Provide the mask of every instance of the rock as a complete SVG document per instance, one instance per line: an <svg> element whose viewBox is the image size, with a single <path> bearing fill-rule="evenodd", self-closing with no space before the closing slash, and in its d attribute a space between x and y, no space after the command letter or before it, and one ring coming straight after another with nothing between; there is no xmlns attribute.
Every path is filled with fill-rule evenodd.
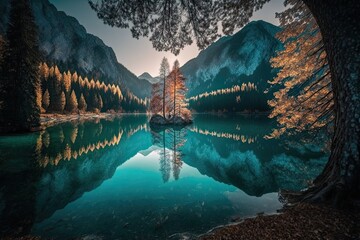
<svg viewBox="0 0 360 240"><path fill-rule="evenodd" d="M180 125L187 125L192 123L192 120L188 119L190 120L187 120L181 117L177 116L174 117L168 120L171 123L169 124Z"/></svg>
<svg viewBox="0 0 360 240"><path fill-rule="evenodd" d="M151 125L156 125L160 126L171 125L182 126L187 125L192 123L192 121L193 120L189 119L188 120L178 116L172 117L174 118L167 119L162 116L158 114L156 114L151 117L150 122Z"/></svg>
<svg viewBox="0 0 360 240"><path fill-rule="evenodd" d="M167 125L168 123L168 121L162 116L158 114L156 114L152 116L150 120L150 124L155 125Z"/></svg>

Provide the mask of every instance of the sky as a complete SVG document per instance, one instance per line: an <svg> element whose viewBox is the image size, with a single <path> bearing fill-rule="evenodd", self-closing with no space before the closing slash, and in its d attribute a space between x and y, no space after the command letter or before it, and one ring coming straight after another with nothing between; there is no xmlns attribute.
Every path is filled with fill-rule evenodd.
<svg viewBox="0 0 360 240"><path fill-rule="evenodd" d="M144 72L149 72L153 77L158 75L160 63L163 57L165 57L169 60L170 66L177 59L180 63L182 65L199 54L199 50L195 43L183 49L178 56L176 56L169 52L159 52L153 49L152 44L147 38L140 38L139 40L132 38L131 34L129 29L121 29L103 24L102 20L98 19L95 12L90 7L87 0L49 0L58 10L63 11L68 15L75 17L86 29L88 33L90 33L102 39L104 43L113 49L117 57L117 60L132 72L138 76ZM278 19L275 18L275 12L279 12L284 11L283 0L272 0L260 10L254 13L253 17L249 20L264 20L275 25L279 25Z"/></svg>

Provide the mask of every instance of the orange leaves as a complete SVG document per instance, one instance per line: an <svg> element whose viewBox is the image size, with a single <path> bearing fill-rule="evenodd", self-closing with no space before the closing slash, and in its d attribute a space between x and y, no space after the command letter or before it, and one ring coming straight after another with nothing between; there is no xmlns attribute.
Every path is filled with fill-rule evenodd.
<svg viewBox="0 0 360 240"><path fill-rule="evenodd" d="M242 83L241 86L237 85L232 86L231 88L227 88L215 90L210 92L205 92L203 93L189 98L188 100L196 101L202 98L206 98L210 96L224 95L227 94L239 92L252 91L257 91L258 89L256 84L249 82L247 83Z"/></svg>
<svg viewBox="0 0 360 240"><path fill-rule="evenodd" d="M268 83L281 86L280 90L274 93L274 98L267 103L273 108L270 117L276 118L279 125L279 129L275 129L268 137L278 137L285 132L292 133L307 130L312 130L327 125L332 119L332 109L333 105L332 98L331 81L326 59L326 54L323 49L322 38L315 21L306 7L297 0L293 0L291 5L294 5L279 16L284 28L277 36L281 41L285 43L284 49L278 52L276 56L271 59L271 63L274 68L280 68L278 75Z"/></svg>

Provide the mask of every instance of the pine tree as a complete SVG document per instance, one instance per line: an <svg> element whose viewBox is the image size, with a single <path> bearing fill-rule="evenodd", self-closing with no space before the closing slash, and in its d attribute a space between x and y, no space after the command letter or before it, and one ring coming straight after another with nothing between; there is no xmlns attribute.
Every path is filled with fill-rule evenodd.
<svg viewBox="0 0 360 240"><path fill-rule="evenodd" d="M50 95L48 90L47 89L43 95L42 100L42 107L47 111L50 104Z"/></svg>
<svg viewBox="0 0 360 240"><path fill-rule="evenodd" d="M65 109L64 108L62 105L62 81L63 77L57 66L55 64L53 76L50 80L50 84L49 90L51 102L50 100L50 109L56 112L61 112ZM65 96L65 102L66 100L66 94Z"/></svg>
<svg viewBox="0 0 360 240"><path fill-rule="evenodd" d="M169 69L169 64L167 58L164 57L162 60L160 67L160 75L159 75L161 79L162 89L163 93L162 98L163 105L162 103L163 117L166 118L166 106L167 88L166 83L168 75L170 70Z"/></svg>
<svg viewBox="0 0 360 240"><path fill-rule="evenodd" d="M78 105L79 110L82 111L86 111L87 109L87 105L83 94L81 94Z"/></svg>
<svg viewBox="0 0 360 240"><path fill-rule="evenodd" d="M3 64L4 52L6 44L6 43L3 37L0 34L0 75L3 76L2 68ZM3 117L1 115L4 112L2 111L1 111L3 103L3 101L1 97L0 97L0 124L2 121ZM3 96L4 92L3 93L4 87L4 81L1 80L0 83L0 96L2 96Z"/></svg>
<svg viewBox="0 0 360 240"><path fill-rule="evenodd" d="M37 29L29 2L28 0L12 0L7 31L7 47L4 56L2 78L3 91L0 102L4 102L1 110L3 113L2 125L5 131L14 131L29 130L40 125L40 112L39 99L41 99L40 89L39 66L39 53Z"/></svg>
<svg viewBox="0 0 360 240"><path fill-rule="evenodd" d="M152 85L152 91L150 103L150 109L151 113L156 114L158 114L163 109L162 104L163 104L162 99L162 91L159 83L156 83Z"/></svg>
<svg viewBox="0 0 360 240"><path fill-rule="evenodd" d="M65 108L66 102L66 97L64 92L62 91L60 95L60 100L59 109L57 109L61 112L63 112Z"/></svg>
<svg viewBox="0 0 360 240"><path fill-rule="evenodd" d="M100 113L103 107L103 101L101 96L99 93L98 97L97 108L99 109Z"/></svg>
<svg viewBox="0 0 360 240"><path fill-rule="evenodd" d="M78 103L76 95L74 91L74 89L71 94L68 103L67 101L68 106L67 108L69 112L76 112L78 109Z"/></svg>
<svg viewBox="0 0 360 240"><path fill-rule="evenodd" d="M186 107L185 96L187 89L185 85L185 79L180 70L180 66L178 61L176 60L174 63L173 69L169 75L169 79L170 103L173 112L173 116L181 116L182 112L184 111Z"/></svg>

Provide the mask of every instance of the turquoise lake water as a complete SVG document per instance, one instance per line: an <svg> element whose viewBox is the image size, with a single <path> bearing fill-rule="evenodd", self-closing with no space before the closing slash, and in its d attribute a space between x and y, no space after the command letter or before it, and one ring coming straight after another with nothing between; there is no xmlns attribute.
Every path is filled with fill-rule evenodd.
<svg viewBox="0 0 360 240"><path fill-rule="evenodd" d="M115 119L61 124L36 133L0 137L0 225L1 235L23 236L29 234L45 238L60 239L182 239L204 233L217 226L231 223L240 219L257 215L276 213L282 206L278 199L278 189L301 190L322 170L328 156L319 147L302 143L300 139L265 140L264 136L270 133L275 124L264 116L251 116L235 115L229 116L195 115L193 125L180 129L152 129L148 124L148 117L144 115L125 115Z"/></svg>

